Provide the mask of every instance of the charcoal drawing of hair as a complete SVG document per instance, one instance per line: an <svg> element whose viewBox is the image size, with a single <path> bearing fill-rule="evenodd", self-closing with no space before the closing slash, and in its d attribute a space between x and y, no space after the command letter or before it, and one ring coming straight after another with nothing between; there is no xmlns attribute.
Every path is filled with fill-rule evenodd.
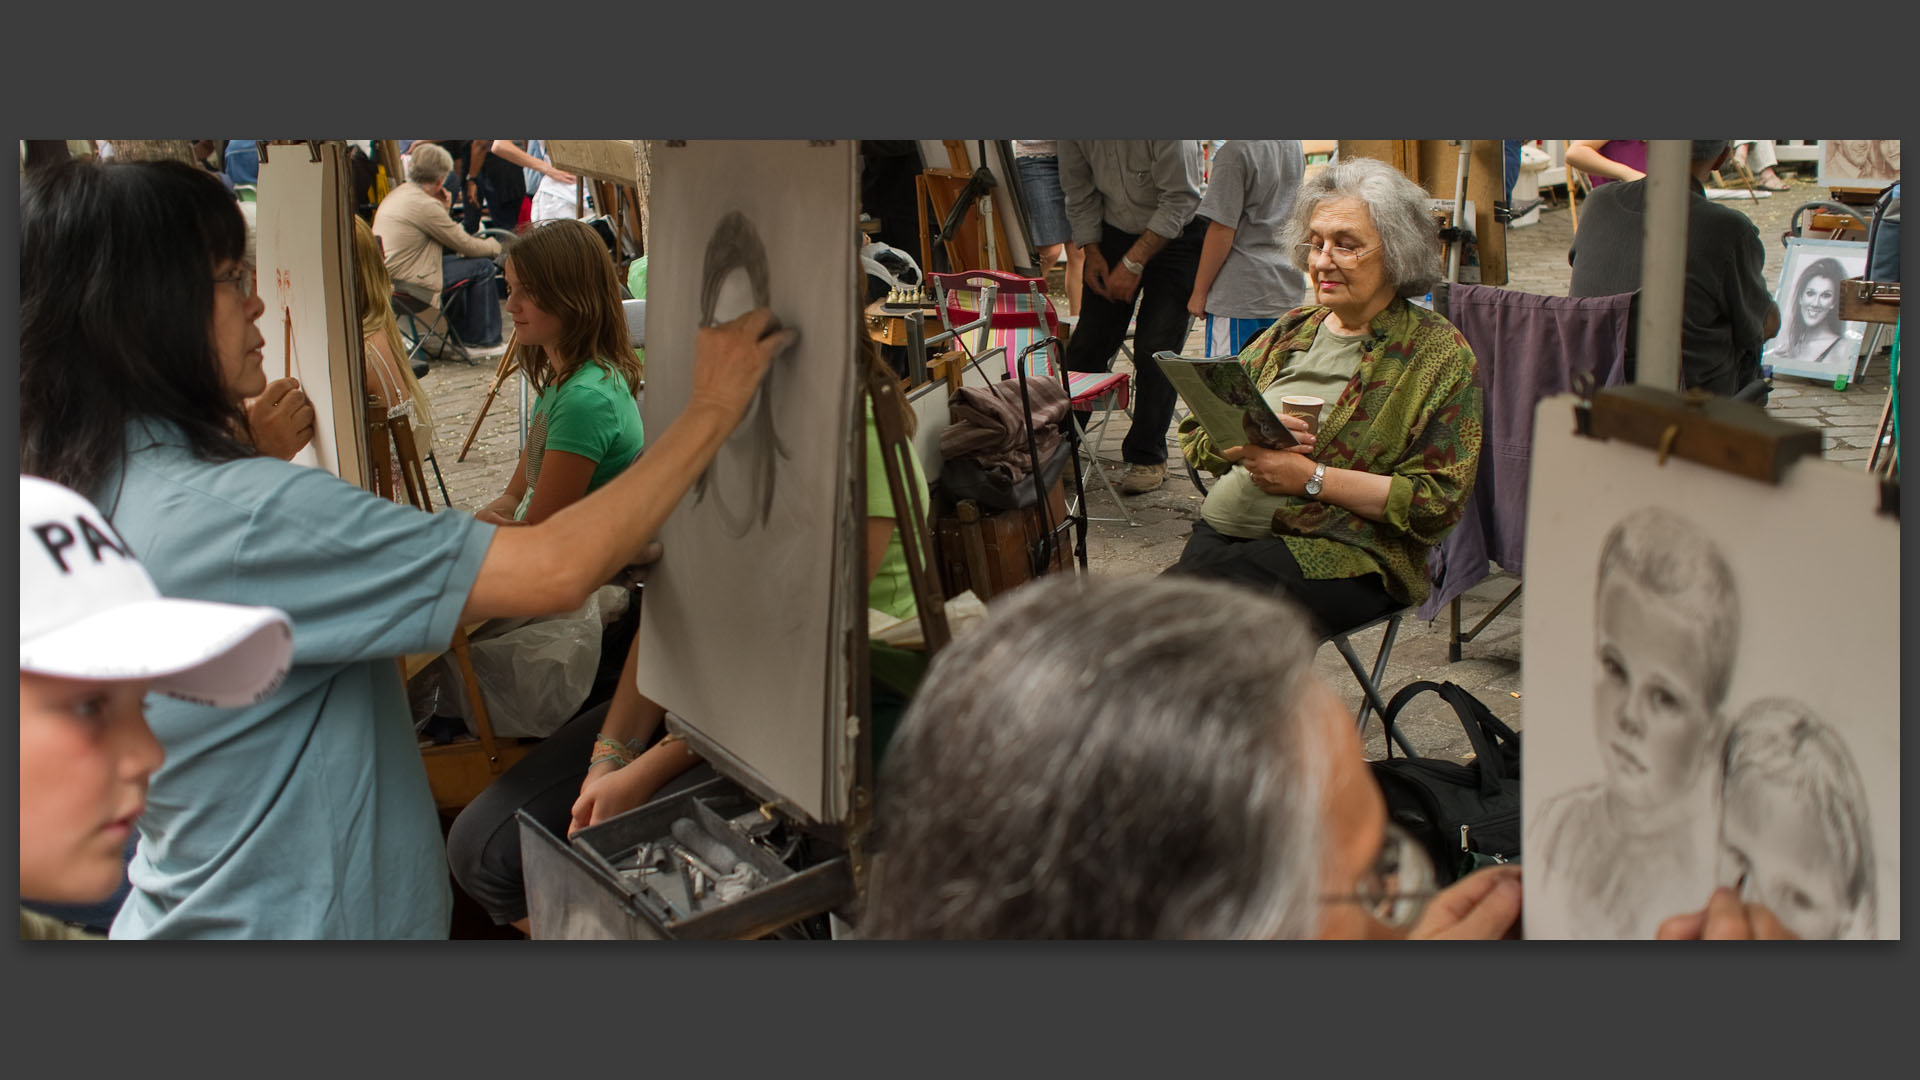
<svg viewBox="0 0 1920 1080"><path fill-rule="evenodd" d="M769 399L780 373L778 367L769 370L752 403L747 416L721 454L743 459L749 487L738 509L713 477L719 458L704 471L694 487L696 505L712 496L715 513L727 534L737 539L769 521L774 498L777 462L790 456L777 431ZM724 287L736 274L745 273L755 308L771 307L770 271L766 249L752 221L737 210L722 216L710 237L705 252L701 291L701 327L713 327L743 313L731 311L722 319L718 310Z"/></svg>
<svg viewBox="0 0 1920 1080"><path fill-rule="evenodd" d="M1717 544L1688 519L1664 509L1646 508L1628 515L1616 524L1604 541L1596 578L1596 597L1617 574L1637 583L1697 629L1708 699L1716 706L1724 701L1731 679L1740 636L1740 610L1735 578Z"/></svg>
<svg viewBox="0 0 1920 1080"><path fill-rule="evenodd" d="M1865 791L1852 756L1838 734L1802 702L1776 696L1750 704L1731 728L1722 756L1724 802L1721 829L1722 883L1739 888L1745 900L1766 904L1791 930L1807 938L1873 938L1876 919L1875 857Z"/></svg>

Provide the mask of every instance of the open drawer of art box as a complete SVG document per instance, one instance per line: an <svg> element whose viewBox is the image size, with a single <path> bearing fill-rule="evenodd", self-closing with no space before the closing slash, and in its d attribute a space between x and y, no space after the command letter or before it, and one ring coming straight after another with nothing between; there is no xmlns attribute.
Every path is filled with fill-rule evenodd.
<svg viewBox="0 0 1920 1080"><path fill-rule="evenodd" d="M746 938L767 936L849 902L854 892L847 855L762 809L760 801L722 776L580 831L565 842L522 813L519 821L531 919L536 937L619 939Z"/></svg>

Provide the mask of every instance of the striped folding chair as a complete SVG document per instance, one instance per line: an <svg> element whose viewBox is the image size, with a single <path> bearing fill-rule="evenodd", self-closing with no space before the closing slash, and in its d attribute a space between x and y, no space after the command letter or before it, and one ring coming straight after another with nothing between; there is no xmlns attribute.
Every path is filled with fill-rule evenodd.
<svg viewBox="0 0 1920 1080"><path fill-rule="evenodd" d="M1080 435L1082 486L1090 477L1099 481L1121 512L1122 518L1099 518L1090 520L1125 520L1131 527L1139 525L1100 464L1099 453L1113 412L1127 410L1130 398L1130 374L1110 372L1070 372L1060 369L1059 316L1047 295L1044 280L995 271L978 270L927 276L934 286L939 316L947 332L980 320L983 295L992 287L993 295L986 325L980 328L968 351L977 359L1000 351L1003 378L1018 375L1015 365L1024 361L1028 376L1043 375L1064 381L1074 415L1091 415ZM1034 345L1051 337L1056 341L1035 349Z"/></svg>

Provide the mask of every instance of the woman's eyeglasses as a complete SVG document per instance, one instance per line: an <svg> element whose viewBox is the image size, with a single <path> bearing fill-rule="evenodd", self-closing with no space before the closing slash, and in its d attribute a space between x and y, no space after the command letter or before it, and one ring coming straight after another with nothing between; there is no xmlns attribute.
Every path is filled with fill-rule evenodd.
<svg viewBox="0 0 1920 1080"><path fill-rule="evenodd" d="M1310 264L1316 253L1325 250L1336 266L1343 270L1353 270L1360 259L1378 250L1380 246L1359 250L1335 246L1329 247L1308 243L1301 243L1294 246L1295 253L1302 264Z"/></svg>
<svg viewBox="0 0 1920 1080"><path fill-rule="evenodd" d="M216 284L224 284L233 287L242 300L251 299L254 293L254 272L249 268L243 268L224 275L216 276L212 279Z"/></svg>
<svg viewBox="0 0 1920 1080"><path fill-rule="evenodd" d="M1430 858L1420 843L1402 828L1390 822L1385 825L1383 845L1373 864L1358 882L1355 893L1321 896L1322 902L1350 902L1360 904L1376 919L1391 929L1406 930L1416 922L1436 892L1436 875Z"/></svg>

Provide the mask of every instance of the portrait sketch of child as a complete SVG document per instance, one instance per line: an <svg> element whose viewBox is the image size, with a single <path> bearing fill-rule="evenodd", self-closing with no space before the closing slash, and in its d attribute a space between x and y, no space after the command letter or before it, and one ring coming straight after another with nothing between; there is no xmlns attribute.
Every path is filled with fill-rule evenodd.
<svg viewBox="0 0 1920 1080"><path fill-rule="evenodd" d="M1739 890L1744 901L1763 904L1802 939L1869 939L1875 937L1875 856L1864 789L1850 753L1836 733L1800 702L1774 697L1750 705L1731 728L1724 749L1719 882Z"/></svg>
<svg viewBox="0 0 1920 1080"><path fill-rule="evenodd" d="M1697 526L1679 515L1656 508L1632 512L1613 527L1602 545L1596 586L1593 728L1604 780L1564 792L1546 801L1527 843L1542 895L1565 914L1567 937L1650 939L1663 917L1697 908L1713 888L1716 870L1718 769L1726 726L1721 712L1733 674L1740 633L1740 613L1735 579L1721 551Z"/></svg>

